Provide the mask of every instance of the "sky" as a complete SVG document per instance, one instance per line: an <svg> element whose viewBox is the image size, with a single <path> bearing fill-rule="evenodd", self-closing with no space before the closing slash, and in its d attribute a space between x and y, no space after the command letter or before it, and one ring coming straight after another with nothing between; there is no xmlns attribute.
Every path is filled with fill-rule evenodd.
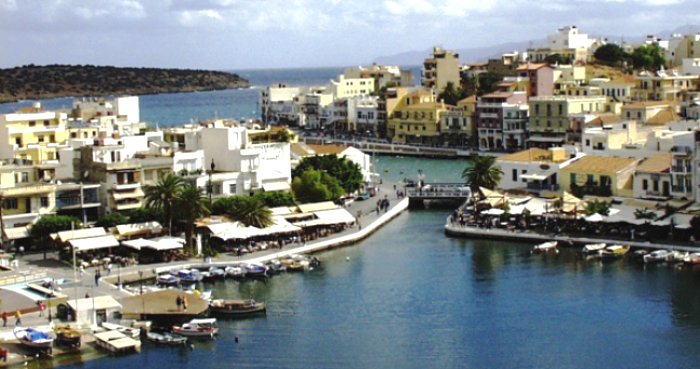
<svg viewBox="0 0 700 369"><path fill-rule="evenodd" d="M428 50L437 44L449 49L480 47L508 42L538 40L566 25L576 25L583 34L640 37L686 25L699 23L700 1L696 0L0 0L0 69L29 64L83 64L146 67L212 69L220 70L365 65L379 57L414 50Z"/></svg>

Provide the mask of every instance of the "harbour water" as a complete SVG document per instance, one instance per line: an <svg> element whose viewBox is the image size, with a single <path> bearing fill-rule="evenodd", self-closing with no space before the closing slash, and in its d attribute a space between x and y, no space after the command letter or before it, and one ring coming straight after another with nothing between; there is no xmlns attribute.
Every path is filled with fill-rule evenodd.
<svg viewBox="0 0 700 369"><path fill-rule="evenodd" d="M68 368L105 368L146 367L155 369L186 368L389 368L678 368L693 367L700 357L700 270L663 265L643 266L627 260L605 263L584 260L573 250L565 249L558 255L530 255L530 244L447 238L442 231L448 208L405 212L368 239L356 245L320 254L323 266L304 274L282 274L267 281L219 282L208 285L217 297L250 298L268 302L267 316L246 320L220 320L221 334L214 342L196 342L193 350L146 345L141 354L82 363ZM380 156L377 165L387 181L414 176L418 167L424 171L427 181L457 181L465 162Z"/></svg>

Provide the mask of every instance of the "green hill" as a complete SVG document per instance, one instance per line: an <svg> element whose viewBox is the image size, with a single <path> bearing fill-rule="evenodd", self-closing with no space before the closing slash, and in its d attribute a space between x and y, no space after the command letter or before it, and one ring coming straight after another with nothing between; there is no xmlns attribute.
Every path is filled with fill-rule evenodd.
<svg viewBox="0 0 700 369"><path fill-rule="evenodd" d="M148 68L124 68L108 66L76 65L57 65L37 66L31 65L0 70L0 103L28 99L37 99L76 96L137 95L161 93L184 92L245 88L249 88L249 82L236 74L218 71Z"/></svg>

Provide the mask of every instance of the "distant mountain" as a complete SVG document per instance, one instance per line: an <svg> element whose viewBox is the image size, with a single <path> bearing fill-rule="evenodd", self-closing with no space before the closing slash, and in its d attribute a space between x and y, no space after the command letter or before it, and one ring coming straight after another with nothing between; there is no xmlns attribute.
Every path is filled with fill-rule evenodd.
<svg viewBox="0 0 700 369"><path fill-rule="evenodd" d="M6 102L27 99L37 99L76 96L137 95L163 93L217 90L249 87L249 82L237 74L215 71L180 69L140 68L123 68L108 66L76 65L52 65L42 66L29 65L20 67L5 69L0 69L0 102Z"/></svg>

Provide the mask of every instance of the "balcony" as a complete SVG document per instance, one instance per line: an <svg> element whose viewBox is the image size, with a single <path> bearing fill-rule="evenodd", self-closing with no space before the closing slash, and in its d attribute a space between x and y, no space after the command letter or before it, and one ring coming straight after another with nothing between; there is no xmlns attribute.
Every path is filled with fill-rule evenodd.
<svg viewBox="0 0 700 369"><path fill-rule="evenodd" d="M479 118L496 119L499 117L497 113L480 113L479 116Z"/></svg>
<svg viewBox="0 0 700 369"><path fill-rule="evenodd" d="M545 184L534 182L528 182L526 187L528 190L541 191L552 191L554 192L559 191L560 187L558 184Z"/></svg>
<svg viewBox="0 0 700 369"><path fill-rule="evenodd" d="M675 165L671 167L671 171L675 173L692 173L692 167L689 165Z"/></svg>
<svg viewBox="0 0 700 369"><path fill-rule="evenodd" d="M141 187L140 183L138 182L127 182L123 183L117 183L112 185L112 189L116 191L124 191L133 190Z"/></svg>
<svg viewBox="0 0 700 369"><path fill-rule="evenodd" d="M33 184L24 186L20 185L14 188L8 188L0 190L0 194L4 197L31 197L37 195L48 194L54 191L55 185L47 185Z"/></svg>

